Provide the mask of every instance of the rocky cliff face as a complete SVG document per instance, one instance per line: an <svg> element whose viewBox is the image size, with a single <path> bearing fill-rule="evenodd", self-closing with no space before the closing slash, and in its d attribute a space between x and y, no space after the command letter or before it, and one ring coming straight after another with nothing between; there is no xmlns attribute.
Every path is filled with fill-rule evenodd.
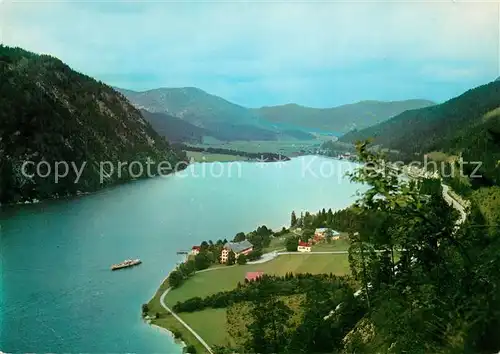
<svg viewBox="0 0 500 354"><path fill-rule="evenodd" d="M163 172L168 165L173 168L184 157L173 151L165 139L160 137L123 95L104 84L73 70L56 58L44 55L38 55L16 48L0 46L0 203L24 202L35 199L42 199L94 191L106 186L131 179L145 177L148 164L151 176L158 172L157 165L163 161Z"/></svg>

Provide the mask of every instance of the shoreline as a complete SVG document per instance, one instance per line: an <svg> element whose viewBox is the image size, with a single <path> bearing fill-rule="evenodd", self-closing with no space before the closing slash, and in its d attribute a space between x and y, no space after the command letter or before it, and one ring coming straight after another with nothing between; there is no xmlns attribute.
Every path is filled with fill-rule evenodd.
<svg viewBox="0 0 500 354"><path fill-rule="evenodd" d="M174 333L166 328L160 326L152 323L149 323L150 326L161 331L162 332L166 332L166 334L170 337L171 337L174 342L174 344L179 345L181 349L181 353L183 353L185 348L188 346L182 339L175 338Z"/></svg>
<svg viewBox="0 0 500 354"><path fill-rule="evenodd" d="M184 349L191 343L187 343L184 337L176 338L173 331L175 329L170 329L166 327L163 327L157 324L153 323L154 318L150 320L146 320L141 311L141 317L143 321L149 326L155 328L160 329L164 332L170 337L172 338L174 344L180 346L181 353L184 353ZM163 285L167 283L168 278L171 273L178 268L178 262L167 274L161 282L159 286L155 292L152 297L145 303L149 305L152 301L154 301L157 296L161 296ZM181 263L188 261L189 254L185 254L182 258Z"/></svg>
<svg viewBox="0 0 500 354"><path fill-rule="evenodd" d="M149 177L138 178L125 180L118 180L111 184L91 191L79 191L76 193L49 197L40 199L36 198L29 200L5 203L0 203L0 211L23 206L28 207L47 203L60 202L79 199L79 198L105 193L119 187L135 182L164 177L168 177L173 176L177 173L185 170L190 166L197 164L224 163L224 164L239 163L263 163L267 164L288 162L294 159L303 157L314 156L322 158L334 159L338 161L345 161L353 163L357 162L319 154L302 154L300 155L286 156L288 160L266 161L260 161L257 159L242 160L238 159L230 161L191 161L185 168L174 171L165 175L157 175Z"/></svg>

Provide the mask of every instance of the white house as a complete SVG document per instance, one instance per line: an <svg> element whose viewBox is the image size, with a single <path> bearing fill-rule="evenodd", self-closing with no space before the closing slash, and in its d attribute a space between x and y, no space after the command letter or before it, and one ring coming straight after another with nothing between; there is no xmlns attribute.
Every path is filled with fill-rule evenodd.
<svg viewBox="0 0 500 354"><path fill-rule="evenodd" d="M336 240L340 239L340 235L338 231L332 230L328 228L318 228L316 229L315 230L314 237L314 241L317 242L324 240L327 233L330 232L331 236L332 236L332 240Z"/></svg>
<svg viewBox="0 0 500 354"><path fill-rule="evenodd" d="M225 263L227 262L229 253L232 251L235 253L235 258L237 259L241 253L242 254L248 255L253 249L253 245L247 240L243 240L245 241L237 242L229 242L225 244L223 250L222 248L221 257L221 263Z"/></svg>
<svg viewBox="0 0 500 354"><path fill-rule="evenodd" d="M311 245L312 244L300 241L299 240L297 251L300 252L311 252Z"/></svg>

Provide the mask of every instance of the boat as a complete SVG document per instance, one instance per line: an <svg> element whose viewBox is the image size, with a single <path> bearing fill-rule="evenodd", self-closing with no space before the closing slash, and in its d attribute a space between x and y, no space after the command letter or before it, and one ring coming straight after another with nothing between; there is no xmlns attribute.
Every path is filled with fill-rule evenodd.
<svg viewBox="0 0 500 354"><path fill-rule="evenodd" d="M143 262L139 259L135 259L133 260L129 259L117 264L115 264L111 266L111 270L116 270L124 268L126 268L141 264Z"/></svg>

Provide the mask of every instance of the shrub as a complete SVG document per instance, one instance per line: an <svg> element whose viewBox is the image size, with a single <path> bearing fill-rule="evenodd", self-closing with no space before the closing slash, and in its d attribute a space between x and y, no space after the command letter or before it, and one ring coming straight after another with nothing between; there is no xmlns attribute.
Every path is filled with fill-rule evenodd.
<svg viewBox="0 0 500 354"><path fill-rule="evenodd" d="M286 241L285 246L286 244L286 249L288 252L292 252L297 251L298 244L298 240L297 237L292 237L294 236L287 238Z"/></svg>
<svg viewBox="0 0 500 354"><path fill-rule="evenodd" d="M246 255L242 254L237 258L237 264L240 265L245 265L247 263L247 259Z"/></svg>
<svg viewBox="0 0 500 354"><path fill-rule="evenodd" d="M260 259L262 255L262 250L257 248L258 249L255 249L248 254L247 257L246 257L248 261L252 261Z"/></svg>

